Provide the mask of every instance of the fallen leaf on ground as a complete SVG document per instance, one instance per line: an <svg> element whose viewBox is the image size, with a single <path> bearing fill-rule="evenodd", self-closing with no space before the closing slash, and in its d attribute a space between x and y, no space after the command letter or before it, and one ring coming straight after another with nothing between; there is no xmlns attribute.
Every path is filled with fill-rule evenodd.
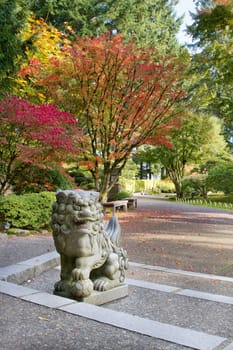
<svg viewBox="0 0 233 350"><path fill-rule="evenodd" d="M38 319L44 321L49 321L49 319L41 316L39 316Z"/></svg>

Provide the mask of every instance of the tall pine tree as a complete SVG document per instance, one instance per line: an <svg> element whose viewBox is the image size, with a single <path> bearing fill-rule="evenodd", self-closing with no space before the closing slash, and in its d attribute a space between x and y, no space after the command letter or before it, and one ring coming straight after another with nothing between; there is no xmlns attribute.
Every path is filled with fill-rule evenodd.
<svg viewBox="0 0 233 350"><path fill-rule="evenodd" d="M231 0L210 0L206 1L197 1L197 14L193 15L194 23L187 29L195 41L194 46L199 49L194 53L192 63L194 80L197 81L192 90L198 102L197 105L199 109L208 113L212 113L224 120L226 138L233 147L232 139L233 137L233 119L232 115L233 103L233 4Z"/></svg>
<svg viewBox="0 0 233 350"><path fill-rule="evenodd" d="M9 91L13 81L12 77L18 68L20 63L20 59L23 55L25 50L28 43L24 42L21 37L20 32L24 25L28 15L27 1L23 0L2 0L0 3L0 26L1 30L0 41L0 94Z"/></svg>
<svg viewBox="0 0 233 350"><path fill-rule="evenodd" d="M34 0L31 7L32 11L39 17L43 17L48 22L52 24L61 30L65 30L69 24L77 35L84 36L94 37L108 31L115 33L123 33L126 39L134 39L139 46L152 46L156 47L164 54L171 53L171 51L178 48L176 36L182 20L176 19L174 8L178 1L176 0L127 0L129 1L121 0L116 1L112 0L107 0L103 2L95 0Z"/></svg>

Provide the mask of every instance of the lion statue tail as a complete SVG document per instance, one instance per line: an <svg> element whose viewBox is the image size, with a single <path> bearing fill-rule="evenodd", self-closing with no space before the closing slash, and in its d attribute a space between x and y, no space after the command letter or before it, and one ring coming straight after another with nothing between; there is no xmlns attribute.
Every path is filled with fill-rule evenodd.
<svg viewBox="0 0 233 350"><path fill-rule="evenodd" d="M117 246L119 246L119 242L121 230L120 227L118 220L118 218L114 215L113 215L106 224L105 227L105 232L110 239L112 243L116 245Z"/></svg>

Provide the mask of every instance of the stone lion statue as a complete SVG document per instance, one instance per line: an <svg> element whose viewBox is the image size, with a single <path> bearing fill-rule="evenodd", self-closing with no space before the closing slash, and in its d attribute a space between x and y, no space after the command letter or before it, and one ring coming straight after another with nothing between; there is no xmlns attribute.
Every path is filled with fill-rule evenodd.
<svg viewBox="0 0 233 350"><path fill-rule="evenodd" d="M53 230L53 236L56 249L60 255L61 263L61 268L60 281L56 282L54 289L54 293L56 294L81 300L91 294L93 290L104 291L111 289L123 283L125 278L125 269L127 269L127 252L118 246L120 231L120 227L116 217L112 216L107 224L103 222L103 208L99 200L99 193L90 191L78 190L59 190L56 195L56 202L53 204L51 225Z"/></svg>

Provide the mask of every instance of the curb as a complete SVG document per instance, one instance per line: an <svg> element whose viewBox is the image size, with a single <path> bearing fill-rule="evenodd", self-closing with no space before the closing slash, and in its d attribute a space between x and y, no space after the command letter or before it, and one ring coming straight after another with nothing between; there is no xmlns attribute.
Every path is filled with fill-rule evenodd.
<svg viewBox="0 0 233 350"><path fill-rule="evenodd" d="M39 275L44 272L59 265L60 261L60 255L55 251L53 252L47 253L28 260L23 261L16 264L0 268L0 280L20 284Z"/></svg>

